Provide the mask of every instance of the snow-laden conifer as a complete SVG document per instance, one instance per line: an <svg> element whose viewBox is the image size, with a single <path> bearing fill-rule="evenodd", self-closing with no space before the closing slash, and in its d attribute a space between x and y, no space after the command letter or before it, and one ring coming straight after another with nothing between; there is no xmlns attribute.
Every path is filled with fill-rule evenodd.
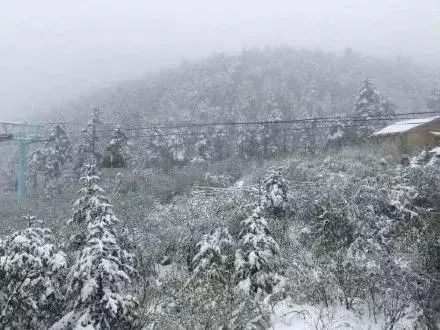
<svg viewBox="0 0 440 330"><path fill-rule="evenodd" d="M124 167L127 161L129 155L128 138L124 130L118 126L113 131L108 145L106 151L103 162L103 167Z"/></svg>
<svg viewBox="0 0 440 330"><path fill-rule="evenodd" d="M386 125L386 121L383 119L388 119L392 120L395 114L395 106L377 91L371 79L368 78L363 81L362 86L357 97L356 97L354 105L354 112L353 116L355 119L347 125L350 132L353 138L364 138L369 136L377 129Z"/></svg>
<svg viewBox="0 0 440 330"><path fill-rule="evenodd" d="M263 184L263 189L262 202L261 204L266 212L268 212L271 216L275 216L283 214L288 211L289 205L289 201L288 197L289 187L288 182L283 177L281 169L276 169L269 174L266 178Z"/></svg>
<svg viewBox="0 0 440 330"><path fill-rule="evenodd" d="M233 239L229 233L227 228L219 228L214 230L208 235L204 235L201 241L197 244L196 249L198 251L193 260L193 273L195 277L200 277L219 281L225 284L230 280L227 277L233 267L233 255L232 250L234 246Z"/></svg>
<svg viewBox="0 0 440 330"><path fill-rule="evenodd" d="M97 150L98 136L97 138L96 126L102 122L100 118L98 108L94 108L91 114L86 126L82 132L82 137L78 149L75 161L75 165L74 168L79 175L81 171L85 165L90 164L98 164L101 157Z"/></svg>
<svg viewBox="0 0 440 330"><path fill-rule="evenodd" d="M76 224L81 231L86 226L85 234L77 241L77 247L76 258L68 276L69 282L68 295L70 304L69 311L52 329L59 329L84 328L101 329L128 328L133 325L132 313L137 301L130 295L131 277L135 272L133 265L133 256L120 247L118 234L115 228L119 221L113 212L112 207L107 198L102 194L102 190L97 184L99 179L95 166L88 166L84 177L80 180L83 186L80 192L82 196L75 204L75 213L70 222Z"/></svg>
<svg viewBox="0 0 440 330"><path fill-rule="evenodd" d="M14 233L5 240L0 246L0 329L43 329L48 327L60 313L64 302L61 286L66 265L65 255L55 247L53 233L47 228L36 227L35 217L27 217L29 227Z"/></svg>
<svg viewBox="0 0 440 330"><path fill-rule="evenodd" d="M252 295L259 294L272 294L276 285L280 284L281 278L277 273L280 261L279 248L277 243L270 234L266 220L262 215L260 207L257 207L251 216L242 222L242 229L239 235L238 247L235 257L235 269L236 275L240 288Z"/></svg>
<svg viewBox="0 0 440 330"><path fill-rule="evenodd" d="M44 147L37 150L31 155L29 165L32 179L34 180L34 185L38 184L36 182L39 171L42 173L44 180L44 186L48 193L59 190L61 186L61 179L65 168L72 160L72 144L66 133L65 128L62 124L56 124L51 129L46 143Z"/></svg>

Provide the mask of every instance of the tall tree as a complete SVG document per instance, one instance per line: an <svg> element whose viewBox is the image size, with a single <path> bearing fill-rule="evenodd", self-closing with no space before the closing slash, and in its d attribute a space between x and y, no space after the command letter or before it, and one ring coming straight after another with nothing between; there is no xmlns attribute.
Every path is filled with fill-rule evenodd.
<svg viewBox="0 0 440 330"><path fill-rule="evenodd" d="M74 216L70 222L78 225L83 228L87 226L85 235L80 235L83 239L78 241L75 261L70 271L68 293L70 304L68 313L52 328L57 329L87 327L98 329L128 328L133 325L132 314L137 302L130 294L131 277L135 272L133 265L133 256L119 246L120 238L115 227L119 222L113 211L108 199L102 193L102 189L96 184L99 180L95 166L87 166L86 175L80 179L83 186L81 190L82 197L74 204L76 209Z"/></svg>
<svg viewBox="0 0 440 330"><path fill-rule="evenodd" d="M63 171L72 160L72 144L66 133L64 125L58 124L52 127L47 141L44 148L38 150L31 155L29 164L31 176L31 179L35 180L33 184L37 184L36 180L39 172L43 174L45 187L49 193L55 190L60 191Z"/></svg>
<svg viewBox="0 0 440 330"><path fill-rule="evenodd" d="M98 137L97 134L97 125L102 122L99 115L99 109L95 107L92 111L89 119L86 126L82 132L82 138L78 148L74 169L79 174L86 164L98 164L101 156L97 150Z"/></svg>
<svg viewBox="0 0 440 330"><path fill-rule="evenodd" d="M362 86L356 99L354 105L354 112L353 114L354 120L348 123L347 128L350 133L351 138L358 139L366 138L379 128L385 125L386 123L385 119L392 119L395 114L395 106L388 100L381 95L376 89L371 79L369 77L363 81Z"/></svg>
<svg viewBox="0 0 440 330"><path fill-rule="evenodd" d="M128 144L128 138L124 130L118 126L114 129L105 153L103 161L103 167L124 167L127 161L129 155Z"/></svg>

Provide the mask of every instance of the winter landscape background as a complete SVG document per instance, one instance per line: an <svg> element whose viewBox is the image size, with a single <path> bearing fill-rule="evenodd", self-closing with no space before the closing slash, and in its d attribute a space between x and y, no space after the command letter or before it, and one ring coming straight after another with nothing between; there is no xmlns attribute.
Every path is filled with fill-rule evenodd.
<svg viewBox="0 0 440 330"><path fill-rule="evenodd" d="M0 33L4 73L0 79L0 226L0 329L438 329L440 325L440 150L437 127L440 114L440 5L435 1L361 1L356 4L340 0L331 5L317 0L306 3L278 1L191 3L168 1L156 5L135 1L127 5L115 1L62 4L47 0L37 4L21 1L5 6ZM413 132L421 135L407 143Z"/></svg>

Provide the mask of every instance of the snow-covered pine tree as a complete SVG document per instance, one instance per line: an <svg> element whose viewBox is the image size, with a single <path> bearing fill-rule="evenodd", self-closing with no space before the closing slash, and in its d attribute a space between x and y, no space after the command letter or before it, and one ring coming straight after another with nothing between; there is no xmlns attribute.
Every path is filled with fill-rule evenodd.
<svg viewBox="0 0 440 330"><path fill-rule="evenodd" d="M342 118L338 118L332 124L329 130L329 134L328 135L325 142L325 148L328 149L337 149L341 148L344 144L346 137L346 129L345 124L342 120Z"/></svg>
<svg viewBox="0 0 440 330"><path fill-rule="evenodd" d="M184 328L211 329L229 328L264 329L270 327L270 312L267 308L267 305L245 292L236 289L234 279L234 251L235 245L233 239L226 228L218 228L203 237L196 247L197 252L193 260L191 277L173 298L174 312L170 312L166 320ZM170 325L158 323L159 327L170 327Z"/></svg>
<svg viewBox="0 0 440 330"><path fill-rule="evenodd" d="M239 235L238 247L235 257L235 265L236 279L240 288L252 296L261 295L263 296L274 293L277 286L281 284L282 278L277 272L280 263L279 246L270 234L266 220L262 215L260 207L257 207L249 218L242 222L242 229Z"/></svg>
<svg viewBox="0 0 440 330"><path fill-rule="evenodd" d="M286 242L288 233L288 225L289 197L288 198L289 190L289 184L283 177L281 168L272 170L266 178L261 188L261 200L260 204L264 216L269 220L270 230L277 241L281 243Z"/></svg>
<svg viewBox="0 0 440 330"><path fill-rule="evenodd" d="M369 77L363 81L362 86L356 99L354 105L354 115L353 113L354 120L347 124L350 138L356 140L365 138L371 135L377 129L387 124L383 119L388 119L392 120L395 114L395 106L381 95L375 88L373 82Z"/></svg>
<svg viewBox="0 0 440 330"><path fill-rule="evenodd" d="M289 187L287 180L283 179L282 170L283 169L279 168L271 171L264 181L262 189L263 190L261 204L265 212L272 216L277 216L284 215L288 211L289 205L289 201L288 197Z"/></svg>
<svg viewBox="0 0 440 330"><path fill-rule="evenodd" d="M114 129L110 140L105 153L103 161L103 166L108 168L119 167L124 167L126 163L127 159L129 155L128 146L128 138L124 130L118 126L118 127Z"/></svg>
<svg viewBox="0 0 440 330"><path fill-rule="evenodd" d="M82 138L80 143L78 147L74 168L77 174L81 174L81 172L86 164L98 164L101 157L97 150L97 145L98 139L96 131L96 126L102 122L99 115L99 109L95 107L92 111L86 127L82 133Z"/></svg>
<svg viewBox="0 0 440 330"><path fill-rule="evenodd" d="M68 295L70 303L68 313L51 328L54 329L73 329L80 328L103 329L126 329L133 325L133 310L137 304L136 300L129 294L131 282L130 276L136 272L133 266L133 256L119 246L120 239L115 228L119 221L113 212L112 207L107 198L102 195L102 190L97 184L99 179L95 166L87 166L85 176L80 179L83 186L81 190L82 197L75 203L75 209L74 217L69 221L83 228L85 224L87 228L84 236L81 231L77 243L77 249L75 261L69 273L69 280Z"/></svg>
<svg viewBox="0 0 440 330"><path fill-rule="evenodd" d="M233 239L229 233L227 228L219 228L214 230L208 235L204 235L201 241L197 244L196 248L198 252L193 259L193 274L195 278L201 278L218 281L226 285L229 281L228 277L233 266L233 254L232 252L234 245Z"/></svg>
<svg viewBox="0 0 440 330"><path fill-rule="evenodd" d="M66 133L64 126L60 124L58 124L52 127L49 137L49 140L46 144L44 152L45 160L45 168L44 177L45 175L46 188L51 191L55 189L60 189L61 185L60 179L62 178L63 170L67 165L67 164L73 160L72 155L72 145Z"/></svg>
<svg viewBox="0 0 440 330"><path fill-rule="evenodd" d="M228 323L229 319L229 315L225 315L225 311L231 312L234 307L234 296L232 278L234 267L234 244L233 239L226 228L219 228L214 230L209 234L203 236L201 241L196 246L197 253L193 259L191 277L179 292L178 297L174 302L177 308L180 312L179 317L182 323L186 327L205 328L220 328Z"/></svg>
<svg viewBox="0 0 440 330"><path fill-rule="evenodd" d="M47 228L36 227L36 217L26 217L30 227L13 233L0 245L0 329L39 329L48 328L59 314L64 303L64 297L60 287L65 275L66 262L64 253L58 250L54 243L55 239L51 231Z"/></svg>
<svg viewBox="0 0 440 330"><path fill-rule="evenodd" d="M31 155L29 163L30 173L31 173L30 178L33 182L35 187L37 183L37 176L40 171L43 175L45 188L49 194L55 189L59 191L61 184L60 180L64 169L72 160L72 144L66 133L64 125L60 124L56 124L51 129L49 135L48 140L43 148L37 150Z"/></svg>

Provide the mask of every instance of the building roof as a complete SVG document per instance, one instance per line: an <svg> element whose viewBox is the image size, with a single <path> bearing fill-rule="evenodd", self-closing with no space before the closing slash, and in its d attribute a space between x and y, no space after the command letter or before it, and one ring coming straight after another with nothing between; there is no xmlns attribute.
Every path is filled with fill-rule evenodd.
<svg viewBox="0 0 440 330"><path fill-rule="evenodd" d="M372 136L381 136L388 135L401 134L409 131L417 127L419 127L432 122L440 118L440 116L433 116L435 117L423 118L417 118L399 121L388 126L387 126L380 130L372 134Z"/></svg>

